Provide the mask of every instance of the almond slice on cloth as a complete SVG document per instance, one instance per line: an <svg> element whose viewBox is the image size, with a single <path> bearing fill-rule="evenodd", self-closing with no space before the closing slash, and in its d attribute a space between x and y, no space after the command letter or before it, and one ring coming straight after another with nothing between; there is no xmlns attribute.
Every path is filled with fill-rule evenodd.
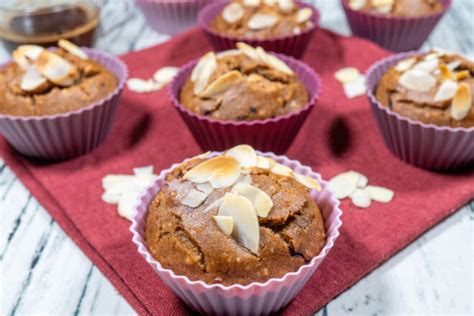
<svg viewBox="0 0 474 316"><path fill-rule="evenodd" d="M292 11L295 6L293 0L281 0L277 2L280 10L285 13L290 12Z"/></svg>
<svg viewBox="0 0 474 316"><path fill-rule="evenodd" d="M351 196L351 200L354 205L360 208L368 208L371 204L371 197L368 191L364 189L356 189Z"/></svg>
<svg viewBox="0 0 474 316"><path fill-rule="evenodd" d="M244 10L240 4L238 3L233 2L225 7L222 12L222 16L224 20L228 23L233 23L237 22L243 18L244 14Z"/></svg>
<svg viewBox="0 0 474 316"><path fill-rule="evenodd" d="M243 5L246 7L255 7L259 6L261 1L259 0L243 0Z"/></svg>
<svg viewBox="0 0 474 316"><path fill-rule="evenodd" d="M42 51L44 51L44 48L40 46L36 45L20 45L14 52L13 50L12 57L14 62L22 68L25 69L34 64L38 58Z"/></svg>
<svg viewBox="0 0 474 316"><path fill-rule="evenodd" d="M182 204L190 207L195 208L201 205L206 199L208 195L206 193L199 191L195 189L191 189L185 197L179 202Z"/></svg>
<svg viewBox="0 0 474 316"><path fill-rule="evenodd" d="M133 181L134 177L134 175L119 175L109 174L111 175L106 175L102 180L102 186L104 190L109 190L118 183L125 182Z"/></svg>
<svg viewBox="0 0 474 316"><path fill-rule="evenodd" d="M253 30L260 30L269 28L273 26L277 23L279 18L277 16L273 15L263 14L259 14L257 13L250 18L247 24L250 29Z"/></svg>
<svg viewBox="0 0 474 316"><path fill-rule="evenodd" d="M365 95L366 91L366 81L364 76L361 75L353 81L345 83L343 86L346 97L350 99L364 95Z"/></svg>
<svg viewBox="0 0 474 316"><path fill-rule="evenodd" d="M176 67L167 66L169 67L164 67L159 69L154 73L153 78L154 80L163 86L164 86L170 83L174 78L180 69Z"/></svg>
<svg viewBox="0 0 474 316"><path fill-rule="evenodd" d="M155 91L157 91L163 88L163 85L153 80L146 80L138 78L131 78L127 80L127 87L130 91L138 93L149 93Z"/></svg>
<svg viewBox="0 0 474 316"><path fill-rule="evenodd" d="M436 79L431 75L424 71L419 69L412 69L407 71L400 76L399 81L400 85L406 89L421 92L426 92L430 90L435 87L436 83Z"/></svg>
<svg viewBox="0 0 474 316"><path fill-rule="evenodd" d="M153 175L154 169L152 165L148 165L150 166L138 167L133 168L133 171L134 175Z"/></svg>
<svg viewBox="0 0 474 316"><path fill-rule="evenodd" d="M208 85L203 92L200 93L199 96L204 98L208 98L220 93L241 82L243 78L242 74L238 70L233 70L226 73L221 76Z"/></svg>
<svg viewBox="0 0 474 316"><path fill-rule="evenodd" d="M451 117L456 120L460 120L464 119L467 115L469 111L472 104L472 95L470 87L467 83L460 83L457 89L454 97L451 103Z"/></svg>
<svg viewBox="0 0 474 316"><path fill-rule="evenodd" d="M261 156L257 156L257 162L256 167L263 169L270 169L277 163L272 159L267 157Z"/></svg>
<svg viewBox="0 0 474 316"><path fill-rule="evenodd" d="M275 174L283 176L292 177L293 175L293 170L290 168L279 163L275 163L275 165L271 168L271 172Z"/></svg>
<svg viewBox="0 0 474 316"><path fill-rule="evenodd" d="M223 232L227 235L229 236L232 234L234 223L233 217L231 216L213 216L214 219L217 225L220 229Z"/></svg>
<svg viewBox="0 0 474 316"><path fill-rule="evenodd" d="M44 77L42 75L37 69L33 67L29 67L24 74L21 80L20 86L21 90L32 93L38 93L46 90L49 86L47 79Z"/></svg>
<svg viewBox="0 0 474 316"><path fill-rule="evenodd" d="M257 215L251 203L247 198L230 193L226 193L218 212L218 216L231 216L234 221L234 226L232 235L238 243L252 252L258 255L259 245L259 225Z"/></svg>
<svg viewBox="0 0 474 316"><path fill-rule="evenodd" d="M369 194L372 200L383 203L388 203L392 200L394 196L394 192L391 190L383 187L370 185L365 188L365 189Z"/></svg>
<svg viewBox="0 0 474 316"><path fill-rule="evenodd" d="M237 44L236 42L236 47L245 55L251 59L255 60L259 60L259 57L257 53L256 49L251 46L247 44L242 42L238 42Z"/></svg>
<svg viewBox="0 0 474 316"><path fill-rule="evenodd" d="M81 59L86 60L88 59L88 55L79 47L73 43L69 41L64 39L60 39L58 42L58 46L66 51L71 54Z"/></svg>
<svg viewBox="0 0 474 316"><path fill-rule="evenodd" d="M353 67L348 67L340 69L334 73L334 76L336 80L343 84L354 81L361 75L358 69Z"/></svg>
<svg viewBox="0 0 474 316"><path fill-rule="evenodd" d="M295 173L293 173L293 177L296 181L305 186L311 189L315 189L315 190L319 191L321 190L321 186L320 185L317 181L316 179L303 175Z"/></svg>
<svg viewBox="0 0 474 316"><path fill-rule="evenodd" d="M209 181L214 188L223 188L232 186L236 181L240 174L240 164L235 158L228 156L219 156L205 161L190 170L184 175L183 179L196 183L203 183Z"/></svg>
<svg viewBox="0 0 474 316"><path fill-rule="evenodd" d="M221 197L210 204L202 211L205 213L206 213L214 209L218 209L221 205L223 201L223 197Z"/></svg>
<svg viewBox="0 0 474 316"><path fill-rule="evenodd" d="M228 150L225 154L234 158L239 162L242 167L255 167L257 163L257 155L255 151L251 146L247 145L238 145Z"/></svg>
<svg viewBox="0 0 474 316"><path fill-rule="evenodd" d="M408 70L415 64L417 60L415 57L411 57L403 60L397 63L397 65L393 68L397 71L400 72L404 72Z"/></svg>
<svg viewBox="0 0 474 316"><path fill-rule="evenodd" d="M134 211L133 208L138 198L139 193L135 192L127 192L121 196L118 202L118 205L117 210L119 215L125 218L130 221L132 220Z"/></svg>
<svg viewBox="0 0 474 316"><path fill-rule="evenodd" d="M296 19L296 22L300 24L309 21L313 13L313 11L309 8L302 8L297 11L295 19Z"/></svg>
<svg viewBox="0 0 474 316"><path fill-rule="evenodd" d="M456 81L450 80L446 80L444 81L443 81L434 97L434 102L442 102L450 100L455 96L457 89L458 85Z"/></svg>
<svg viewBox="0 0 474 316"><path fill-rule="evenodd" d="M364 175L359 172L355 171L350 171L354 173L358 176L357 187L360 188L365 188L367 186L368 182L368 178Z"/></svg>
<svg viewBox="0 0 474 316"><path fill-rule="evenodd" d="M263 217L267 217L270 211L273 206L273 203L271 198L267 193L256 187L248 184L241 183L234 186L232 190L232 193L245 197L251 202L255 211L258 216Z"/></svg>
<svg viewBox="0 0 474 316"><path fill-rule="evenodd" d="M344 172L335 176L329 180L328 185L331 190L334 194L337 199L341 199L349 197L357 188L359 180L359 176L357 173L350 171Z"/></svg>
<svg viewBox="0 0 474 316"><path fill-rule="evenodd" d="M364 8L366 4L366 0L351 0L348 2L348 6L353 10L356 11L360 10Z"/></svg>
<svg viewBox="0 0 474 316"><path fill-rule="evenodd" d="M43 50L39 55L35 63L36 67L42 75L52 82L61 86L69 86L73 84L75 80L79 77L79 73L76 67L63 58L58 55L53 53L46 50Z"/></svg>

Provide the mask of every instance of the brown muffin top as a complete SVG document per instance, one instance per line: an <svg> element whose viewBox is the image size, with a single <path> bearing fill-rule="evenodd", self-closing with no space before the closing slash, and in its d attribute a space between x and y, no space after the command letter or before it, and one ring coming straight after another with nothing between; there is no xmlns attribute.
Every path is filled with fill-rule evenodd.
<svg viewBox="0 0 474 316"><path fill-rule="evenodd" d="M377 85L375 93L376 98L384 105L403 116L409 117L415 120L430 124L442 126L463 127L474 127L474 103L472 96L474 89L474 63L458 55L437 51L428 53L409 58L401 61L384 74Z"/></svg>
<svg viewBox="0 0 474 316"><path fill-rule="evenodd" d="M239 49L216 54L212 52L207 53L195 67L193 73L183 86L180 92L180 103L191 111L214 119L235 121L265 119L287 114L300 109L308 103L309 97L305 87L298 79L291 69L281 60L273 55L268 54L260 47L256 49L242 43L238 43Z"/></svg>
<svg viewBox="0 0 474 316"><path fill-rule="evenodd" d="M88 106L105 97L117 87L119 81L109 70L89 58L81 49L69 42L61 41L62 48L59 48L53 52L34 45L28 45L20 46L13 54L14 62L0 70L0 113L18 116L33 116L50 115L69 112Z"/></svg>
<svg viewBox="0 0 474 316"><path fill-rule="evenodd" d="M437 13L443 10L443 4L438 0L349 0L348 3L349 7L354 10L359 10L371 13L395 16L403 16L410 17L423 16Z"/></svg>
<svg viewBox="0 0 474 316"><path fill-rule="evenodd" d="M281 36L296 35L313 26L311 19L313 12L310 8L299 8L297 4L292 0L233 0L230 4L225 7L221 14L219 14L211 24L211 29L216 32L236 37L243 38L263 39L273 37Z"/></svg>
<svg viewBox="0 0 474 316"><path fill-rule="evenodd" d="M323 217L316 203L310 194L310 189L320 189L316 180L300 175L268 158L257 156L254 150L248 145L240 145L231 149L224 155L211 158L205 155L196 157L180 165L167 175L166 182L152 203L146 223L146 242L151 253L156 260L179 275L185 275L192 280L201 280L209 284L220 283L225 285L240 284L244 285L254 282L264 282L271 278L281 277L288 272L295 271L319 253L325 244L326 237Z"/></svg>

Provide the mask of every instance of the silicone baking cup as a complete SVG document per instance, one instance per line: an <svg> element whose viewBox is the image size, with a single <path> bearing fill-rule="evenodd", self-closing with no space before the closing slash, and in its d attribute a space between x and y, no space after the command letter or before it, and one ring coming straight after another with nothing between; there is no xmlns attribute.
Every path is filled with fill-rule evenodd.
<svg viewBox="0 0 474 316"><path fill-rule="evenodd" d="M180 164L176 164L161 172L159 176L152 185L148 187L138 199L130 230L133 234L133 242L138 246L138 251L154 269L165 283L187 304L198 312L208 314L230 314L234 315L265 314L276 312L288 304L300 291L330 251L339 235L339 229L342 224L341 220L342 212L339 206L339 202L328 189L327 182L321 179L320 175L314 172L308 167L302 165L297 161L291 160L284 156L277 156L272 153L258 153L264 156L269 157L301 174L312 177L320 183L322 188L320 192L312 190L311 195L317 203L324 218L327 237L327 241L321 252L308 263L301 266L296 272L290 272L279 278L273 278L264 283L255 282L245 286L237 284L230 286L226 286L219 284L207 284L202 281L194 281L183 275L176 275L172 270L165 268L151 256L147 248L145 240L145 224L149 206L164 184L166 175ZM214 152L212 156L223 154Z"/></svg>
<svg viewBox="0 0 474 316"><path fill-rule="evenodd" d="M400 115L381 104L374 95L375 88L382 75L390 68L402 60L418 54L417 52L408 52L385 58L371 66L366 73L367 83L367 94L374 114L385 143L392 153L404 161L422 168L438 170L452 169L466 166L474 163L474 127L468 128L441 126L423 123Z"/></svg>
<svg viewBox="0 0 474 316"><path fill-rule="evenodd" d="M118 100L124 87L128 72L126 65L117 58L94 49L82 48L90 58L101 64L112 72L117 78L118 84L115 90L102 99L86 107L73 111L54 115L34 116L24 116L0 115L0 133L15 150L26 156L44 160L62 160L72 158L89 152L104 142L109 132L119 104Z"/></svg>
<svg viewBox="0 0 474 316"><path fill-rule="evenodd" d="M135 0L136 4L141 10L144 15L147 22L156 32L172 35L180 33L196 25L198 13L202 7L213 1L211 0Z"/></svg>
<svg viewBox="0 0 474 316"><path fill-rule="evenodd" d="M321 88L321 81L319 76L309 67L300 61L284 55L274 54L286 62L306 88L309 95L309 102L301 109L282 116L263 120L243 121L226 121L213 119L194 113L183 106L179 101L179 95L181 88L189 77L198 59L183 66L169 87L169 94L171 101L187 125L196 141L204 151L213 150L223 150L242 143L248 144L259 150L275 152L279 154L284 153L292 143L298 132L320 96Z"/></svg>
<svg viewBox="0 0 474 316"><path fill-rule="evenodd" d="M408 51L417 49L421 46L431 33L439 21L450 7L452 0L440 0L443 5L443 10L437 13L423 16L411 17L391 16L352 10L348 5L349 0L341 0L342 5L353 34L360 37L366 38L375 42L381 46L387 49L398 52Z"/></svg>
<svg viewBox="0 0 474 316"><path fill-rule="evenodd" d="M254 47L260 46L266 50L291 56L297 58L301 58L314 32L319 25L320 15L318 11L310 5L296 0L297 5L302 8L306 7L311 9L313 12L311 19L313 26L296 35L281 36L262 39L256 39L244 37L235 37L216 32L211 29L211 24L219 14L221 14L228 2L218 1L208 5L200 11L198 19L199 26L205 31L216 50L219 51L234 49L237 42L245 42Z"/></svg>

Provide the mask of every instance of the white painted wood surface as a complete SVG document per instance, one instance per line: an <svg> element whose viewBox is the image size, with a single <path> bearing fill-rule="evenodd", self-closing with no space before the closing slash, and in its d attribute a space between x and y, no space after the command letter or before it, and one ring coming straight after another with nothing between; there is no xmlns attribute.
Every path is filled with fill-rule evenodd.
<svg viewBox="0 0 474 316"><path fill-rule="evenodd" d="M0 315L29 314L70 315L132 315L134 311L101 273L65 234L46 211L30 194L7 166L0 159L0 208L1 212L0 235ZM428 232L316 314L321 315L425 315L429 314L448 315L474 315L474 201ZM130 2L127 11L123 1L103 0L103 31L122 20L119 27L106 33L97 43L99 49L118 54L147 47L166 40L167 36L156 34L146 25L139 11ZM442 47L474 57L474 0L454 0L453 8L440 24L427 42L425 47ZM316 5L322 13L322 26L344 34L350 33L338 0L317 0ZM5 51L0 47L0 61L7 58Z"/></svg>

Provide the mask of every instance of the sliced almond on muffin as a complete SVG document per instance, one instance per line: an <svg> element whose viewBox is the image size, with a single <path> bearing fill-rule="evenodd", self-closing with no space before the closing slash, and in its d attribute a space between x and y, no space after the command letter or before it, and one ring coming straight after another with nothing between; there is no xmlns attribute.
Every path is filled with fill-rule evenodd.
<svg viewBox="0 0 474 316"><path fill-rule="evenodd" d="M13 61L22 68L26 69L35 63L42 51L44 51L44 48L40 46L36 45L21 45L12 53Z"/></svg>
<svg viewBox="0 0 474 316"><path fill-rule="evenodd" d="M257 162L257 156L255 151L251 146L247 145L239 145L229 149L225 154L234 158L239 162L242 167L252 167L256 166Z"/></svg>
<svg viewBox="0 0 474 316"><path fill-rule="evenodd" d="M412 69L407 71L400 76L399 81L400 85L409 90L417 91L422 92L426 92L435 87L436 83L436 79L431 75L425 71L418 69Z"/></svg>
<svg viewBox="0 0 474 316"><path fill-rule="evenodd" d="M297 22L297 23L301 24L306 22L309 21L313 13L313 11L309 8L302 8L298 10L298 11L295 18Z"/></svg>
<svg viewBox="0 0 474 316"><path fill-rule="evenodd" d="M206 87L204 91L199 94L199 96L204 98L208 98L220 93L237 84L241 82L244 76L237 70L233 70L224 74L215 80Z"/></svg>
<svg viewBox="0 0 474 316"><path fill-rule="evenodd" d="M24 74L21 81L20 86L21 90L31 93L39 93L46 90L49 86L47 79L41 75L41 74L37 69L33 67L29 67Z"/></svg>
<svg viewBox="0 0 474 316"><path fill-rule="evenodd" d="M58 46L66 51L71 54L81 59L86 60L88 59L88 55L79 47L73 43L67 40L61 39L58 42Z"/></svg>
<svg viewBox="0 0 474 316"><path fill-rule="evenodd" d="M216 56L214 52L208 52L201 58L194 68L191 75L191 79L194 83L194 94L198 94L202 92L206 87L212 75L217 67L217 63Z"/></svg>
<svg viewBox="0 0 474 316"><path fill-rule="evenodd" d="M209 181L214 188L223 188L232 186L236 181L240 174L240 164L235 158L228 156L218 156L205 161L188 171L183 178L195 183L203 183Z"/></svg>
<svg viewBox="0 0 474 316"><path fill-rule="evenodd" d="M232 193L245 197L251 202L254 208L257 215L261 217L267 217L270 211L273 206L273 202L271 198L267 193L256 187L248 184L241 183L234 186L232 190Z"/></svg>
<svg viewBox="0 0 474 316"><path fill-rule="evenodd" d="M239 21L243 18L244 14L244 10L240 4L235 2L228 5L224 8L222 12L222 16L225 21L230 24L235 23Z"/></svg>
<svg viewBox="0 0 474 316"><path fill-rule="evenodd" d="M190 207L195 208L201 205L207 198L208 194L205 193L195 189L191 189L184 197L180 202L182 204Z"/></svg>
<svg viewBox="0 0 474 316"><path fill-rule="evenodd" d="M321 190L321 186L320 185L317 181L316 179L306 176L296 173L294 173L293 176L294 179L301 184L311 189L315 189L315 190L319 191Z"/></svg>
<svg viewBox="0 0 474 316"><path fill-rule="evenodd" d="M231 216L222 216L216 215L218 216L213 216L214 219L219 228L227 235L229 236L232 234L234 223L233 217Z"/></svg>
<svg viewBox="0 0 474 316"><path fill-rule="evenodd" d="M259 57L257 51L256 53L256 49L251 46L247 44L242 42L238 42L237 44L236 42L236 47L245 55L250 58L255 60L259 60Z"/></svg>
<svg viewBox="0 0 474 316"><path fill-rule="evenodd" d="M461 83L458 87L455 95L452 101L451 106L451 115L453 119L457 120L461 120L466 117L472 105L472 95L470 87L467 83Z"/></svg>
<svg viewBox="0 0 474 316"><path fill-rule="evenodd" d="M254 14L249 20L247 24L248 27L252 30L256 30L256 31L269 28L273 26L278 22L279 19L280 18L274 15L264 14Z"/></svg>
<svg viewBox="0 0 474 316"><path fill-rule="evenodd" d="M36 67L42 75L52 82L58 85L63 86L69 86L73 84L75 80L79 77L79 73L76 67L63 58L58 55L53 53L46 50L43 50L38 57L35 64Z"/></svg>

